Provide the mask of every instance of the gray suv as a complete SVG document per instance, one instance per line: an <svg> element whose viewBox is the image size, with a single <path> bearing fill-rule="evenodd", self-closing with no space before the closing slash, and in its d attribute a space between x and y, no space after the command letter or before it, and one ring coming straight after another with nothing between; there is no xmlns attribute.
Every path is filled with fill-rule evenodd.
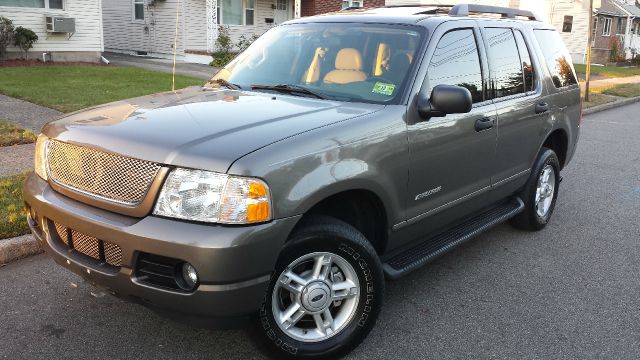
<svg viewBox="0 0 640 360"><path fill-rule="evenodd" d="M203 320L224 326L237 326L250 317L262 339L280 357L319 358L344 354L359 344L372 328L381 309L385 280L402 276L496 224L509 220L517 228L541 231L551 218L561 180L560 172L572 159L578 138L581 115L580 92L571 60L557 32L527 11L475 5L453 5L352 10L291 21L270 30L203 86L107 104L72 114L46 125L37 140L35 171L23 185L30 229L56 262L115 295L138 302L178 318Z"/></svg>

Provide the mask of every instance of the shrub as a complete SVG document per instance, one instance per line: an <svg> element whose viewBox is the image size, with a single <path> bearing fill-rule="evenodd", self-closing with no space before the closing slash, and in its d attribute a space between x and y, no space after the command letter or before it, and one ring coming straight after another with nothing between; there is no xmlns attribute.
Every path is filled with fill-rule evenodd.
<svg viewBox="0 0 640 360"><path fill-rule="evenodd" d="M229 27L221 25L218 28L218 36L215 42L215 47L218 52L230 53L233 47L233 44L229 32Z"/></svg>
<svg viewBox="0 0 640 360"><path fill-rule="evenodd" d="M5 17L0 16L0 58L4 57L5 53L6 53L6 49L13 39L14 33L14 27L11 20Z"/></svg>
<svg viewBox="0 0 640 360"><path fill-rule="evenodd" d="M15 29L14 38L14 45L22 49L25 53L25 59L29 58L28 57L28 51L32 48L34 43L38 41L38 36L31 30L20 26Z"/></svg>
<svg viewBox="0 0 640 360"><path fill-rule="evenodd" d="M219 52L214 52L212 55L213 59L210 63L209 65L211 66L220 68L223 67L235 57L235 54L234 54L230 52L226 53L217 51Z"/></svg>
<svg viewBox="0 0 640 360"><path fill-rule="evenodd" d="M241 35L237 43L236 42L236 46L239 50L239 52L242 52L248 48L253 42L259 38L259 36L255 34L253 34L249 37L244 36L246 35Z"/></svg>
<svg viewBox="0 0 640 360"><path fill-rule="evenodd" d="M233 45L234 45L230 36L228 27L220 25L218 28L218 36L215 41L215 45L216 51L212 55L213 60L211 61L209 65L215 67L224 67L227 63L233 59L234 55L232 52Z"/></svg>
<svg viewBox="0 0 640 360"><path fill-rule="evenodd" d="M609 60L612 62L618 62L620 58L620 45L617 36L612 36L610 42L610 53ZM624 56L623 59L624 61Z"/></svg>

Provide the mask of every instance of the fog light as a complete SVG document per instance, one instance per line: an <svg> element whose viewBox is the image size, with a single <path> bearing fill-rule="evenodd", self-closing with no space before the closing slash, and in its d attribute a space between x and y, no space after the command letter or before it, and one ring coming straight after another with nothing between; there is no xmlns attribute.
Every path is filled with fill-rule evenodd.
<svg viewBox="0 0 640 360"><path fill-rule="evenodd" d="M185 283L189 289L194 289L196 286L198 282L198 276L195 268L190 264L185 262L182 266L182 276Z"/></svg>

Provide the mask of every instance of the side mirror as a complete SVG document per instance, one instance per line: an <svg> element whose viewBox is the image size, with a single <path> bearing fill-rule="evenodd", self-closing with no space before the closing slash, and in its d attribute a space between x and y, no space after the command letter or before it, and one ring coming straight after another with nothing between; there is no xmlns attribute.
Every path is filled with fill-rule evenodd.
<svg viewBox="0 0 640 360"><path fill-rule="evenodd" d="M467 113L471 111L472 107L472 97L469 90L461 86L443 85L438 85L432 89L430 96L423 92L418 93L417 105L417 109L421 117L427 119L431 117L443 117L448 114Z"/></svg>

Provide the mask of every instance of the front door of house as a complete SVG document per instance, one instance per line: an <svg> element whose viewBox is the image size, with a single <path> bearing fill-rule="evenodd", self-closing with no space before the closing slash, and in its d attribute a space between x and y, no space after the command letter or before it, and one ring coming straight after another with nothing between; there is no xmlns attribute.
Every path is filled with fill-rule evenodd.
<svg viewBox="0 0 640 360"><path fill-rule="evenodd" d="M275 0L275 7L274 16L276 24L280 24L290 19L290 12L291 8L290 4L290 0Z"/></svg>

